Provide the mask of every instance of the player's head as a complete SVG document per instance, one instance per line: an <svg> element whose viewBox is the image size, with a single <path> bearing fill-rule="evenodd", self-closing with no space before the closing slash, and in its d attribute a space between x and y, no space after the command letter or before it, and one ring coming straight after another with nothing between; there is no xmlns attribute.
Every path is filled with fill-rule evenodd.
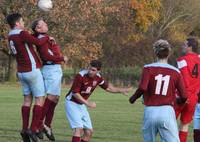
<svg viewBox="0 0 200 142"><path fill-rule="evenodd" d="M94 77L98 72L99 74L100 68L101 70L102 63L98 60L92 60L90 63L89 72L90 73L88 73L90 77Z"/></svg>
<svg viewBox="0 0 200 142"><path fill-rule="evenodd" d="M22 28L23 30L24 26L24 22L22 18L22 15L18 13L14 13L9 15L6 17L6 20L10 27L12 29L16 27L17 28Z"/></svg>
<svg viewBox="0 0 200 142"><path fill-rule="evenodd" d="M171 45L169 44L167 40L165 40L159 39L161 40L157 40L153 45L154 52L158 59L165 59L169 57L171 49Z"/></svg>
<svg viewBox="0 0 200 142"><path fill-rule="evenodd" d="M46 22L42 19L38 19L34 21L33 22L31 27L34 33L47 33L48 31L48 26Z"/></svg>
<svg viewBox="0 0 200 142"><path fill-rule="evenodd" d="M182 52L185 54L191 52L199 53L198 52L198 42L195 38L191 37L192 38L187 38L182 47Z"/></svg>

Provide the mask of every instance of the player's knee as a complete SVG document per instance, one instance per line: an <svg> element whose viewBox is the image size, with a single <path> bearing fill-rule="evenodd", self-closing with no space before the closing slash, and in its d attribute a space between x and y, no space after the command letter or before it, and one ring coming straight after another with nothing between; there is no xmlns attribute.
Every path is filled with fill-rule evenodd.
<svg viewBox="0 0 200 142"><path fill-rule="evenodd" d="M56 103L58 103L59 99L59 96L55 95L52 95L48 94L48 99Z"/></svg>
<svg viewBox="0 0 200 142"><path fill-rule="evenodd" d="M81 128L77 128L73 129L73 135L76 136L80 136L83 131L83 129Z"/></svg>
<svg viewBox="0 0 200 142"><path fill-rule="evenodd" d="M32 102L32 96L30 95L26 96L24 96L24 99L23 106L31 106Z"/></svg>
<svg viewBox="0 0 200 142"><path fill-rule="evenodd" d="M180 126L180 130L183 131L188 131L189 127L189 124L191 123L184 124L186 123L181 123Z"/></svg>
<svg viewBox="0 0 200 142"><path fill-rule="evenodd" d="M43 106L44 102L44 97L42 96L40 97L36 97L35 100L35 105Z"/></svg>
<svg viewBox="0 0 200 142"><path fill-rule="evenodd" d="M90 129L85 131L85 135L88 137L92 137L92 135L94 131L93 129Z"/></svg>

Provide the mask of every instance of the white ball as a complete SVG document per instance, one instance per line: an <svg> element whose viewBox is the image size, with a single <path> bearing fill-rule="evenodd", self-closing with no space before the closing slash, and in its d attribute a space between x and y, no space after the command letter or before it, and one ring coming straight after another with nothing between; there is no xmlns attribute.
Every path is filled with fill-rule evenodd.
<svg viewBox="0 0 200 142"><path fill-rule="evenodd" d="M50 11L50 10L53 6L53 4L51 0L39 0L38 2L38 6L41 10L46 11Z"/></svg>

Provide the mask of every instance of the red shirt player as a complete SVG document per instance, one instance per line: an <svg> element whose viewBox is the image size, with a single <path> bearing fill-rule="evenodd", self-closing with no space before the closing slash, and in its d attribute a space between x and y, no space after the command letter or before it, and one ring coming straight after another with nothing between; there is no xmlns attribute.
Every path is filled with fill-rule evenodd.
<svg viewBox="0 0 200 142"><path fill-rule="evenodd" d="M143 134L144 142L151 142L155 141L157 132L159 133L162 141L169 142L179 142L178 131L175 114L173 107L176 101L175 93L177 89L180 94L179 103L184 103L186 100L185 88L184 86L182 77L179 70L172 66L167 63L169 55L170 55L171 47L166 40L158 40L154 45L154 51L158 59L158 62L146 65L144 67L140 83L138 88L134 94L130 99L130 103L134 103L139 97L143 95L145 108L144 111Z"/></svg>
<svg viewBox="0 0 200 142"><path fill-rule="evenodd" d="M69 123L72 129L73 129L73 133L72 142L88 142L90 139L92 135L93 131L91 120L88 112L86 107L93 108L97 107L95 102L88 101L90 100L88 99L92 93L98 85L105 90L109 92L116 93L121 93L125 95L126 95L130 88L117 88L108 83L103 79L99 73L101 66L101 62L97 60L92 60L94 61L91 61L89 69L80 71L75 77L73 84L69 92L66 97L65 103L66 115L69 121ZM83 131L83 135L80 139L82 133Z"/></svg>
<svg viewBox="0 0 200 142"><path fill-rule="evenodd" d="M177 62L179 70L180 70L184 80L184 82L188 96L188 100L186 104L183 106L175 106L176 115L177 119L180 115L180 122L181 120L180 127L179 136L181 142L186 142L188 133L188 127L191 122L193 119L194 112L196 104L197 104L198 98L197 94L198 94L200 87L200 78L199 74L200 70L200 59L196 53L198 48L198 42L193 38L188 38L182 47L182 51L185 55L179 58L178 58Z"/></svg>
<svg viewBox="0 0 200 142"><path fill-rule="evenodd" d="M42 75L40 71L41 64L40 60L35 51L32 44L34 44L38 46L40 46L46 43L49 39L48 37L44 38L45 39L40 40L36 38L24 30L24 23L21 14L15 13L7 16L7 21L11 28L8 39L9 41L10 49L12 53L16 58L17 64L18 77L21 83L23 91L24 99L24 101L21 109L22 111L23 129L22 127L21 135L24 142L28 142L30 141L29 136L35 142L37 142L36 129L37 131L37 124L39 121L43 104L44 88L43 84L44 84ZM32 102L32 98L34 97L35 99L35 104L33 109L32 122L30 127L30 131L28 130L29 124L30 109Z"/></svg>
<svg viewBox="0 0 200 142"><path fill-rule="evenodd" d="M55 141L55 138L51 126L54 114L54 111L58 103L61 92L62 71L61 64L64 60L66 61L67 57L63 57L60 50L60 46L53 41L49 41L44 44L44 45L37 48L42 61L43 62L42 73L44 80L45 86L45 90L47 94L44 105L43 106L43 111L42 116L40 120L39 127L40 130L38 135L40 139L43 139L43 133L44 131L46 135L49 140L54 141ZM47 34L48 30L48 24L41 19L37 19L39 20L35 20L32 24L32 29L34 33L35 36L40 39L43 39L50 36Z"/></svg>

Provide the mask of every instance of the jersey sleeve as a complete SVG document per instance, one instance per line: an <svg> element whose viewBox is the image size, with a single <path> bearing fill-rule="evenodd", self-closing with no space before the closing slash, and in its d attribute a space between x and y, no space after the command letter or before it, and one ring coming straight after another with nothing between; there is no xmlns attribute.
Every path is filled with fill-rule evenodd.
<svg viewBox="0 0 200 142"><path fill-rule="evenodd" d="M102 89L106 90L108 87L108 82L106 82L101 76L100 78L99 85Z"/></svg>
<svg viewBox="0 0 200 142"><path fill-rule="evenodd" d="M146 67L144 67L143 70L139 85L139 89L145 92L146 91L147 91L150 78L150 76L149 69Z"/></svg>
<svg viewBox="0 0 200 142"><path fill-rule="evenodd" d="M74 82L73 80L73 84L71 90L73 93L80 93L81 91L82 80L82 76L79 74L78 73L75 77Z"/></svg>
<svg viewBox="0 0 200 142"><path fill-rule="evenodd" d="M37 47L39 46L36 47L41 49L37 49L41 51L40 53L42 54L40 55L43 60L46 61L51 61L55 62L64 61L64 57L62 56L53 54L51 55L48 50L49 48L49 43L47 42L44 44L40 47ZM42 39L41 37L41 40L45 40L43 39L47 37L43 37Z"/></svg>
<svg viewBox="0 0 200 142"><path fill-rule="evenodd" d="M186 60L182 59L180 60L178 60L177 63L179 69L181 73L182 74L186 89L189 87L190 72L188 69L188 66Z"/></svg>
<svg viewBox="0 0 200 142"><path fill-rule="evenodd" d="M42 38L44 39L39 39L30 34L26 31L21 31L20 35L21 37L24 41L25 42L33 44L37 46L41 46L46 43L49 39L48 37Z"/></svg>

